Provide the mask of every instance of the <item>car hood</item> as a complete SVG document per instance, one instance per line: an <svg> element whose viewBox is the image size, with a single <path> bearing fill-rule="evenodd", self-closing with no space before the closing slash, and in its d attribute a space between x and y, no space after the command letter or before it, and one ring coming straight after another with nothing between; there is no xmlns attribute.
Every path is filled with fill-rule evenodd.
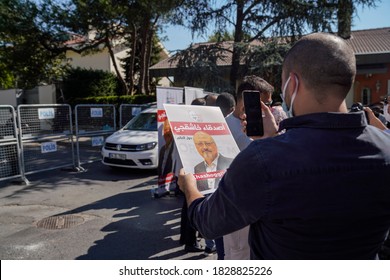
<svg viewBox="0 0 390 280"><path fill-rule="evenodd" d="M153 142L157 142L158 136L157 131L145 131L123 130L119 130L107 138L106 141L107 142L115 144L122 144L135 145L148 143Z"/></svg>

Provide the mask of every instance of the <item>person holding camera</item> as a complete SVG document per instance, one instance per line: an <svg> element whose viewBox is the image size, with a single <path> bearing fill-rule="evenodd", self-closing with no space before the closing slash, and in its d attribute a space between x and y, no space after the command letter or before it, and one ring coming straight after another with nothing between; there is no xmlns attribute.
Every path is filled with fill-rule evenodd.
<svg viewBox="0 0 390 280"><path fill-rule="evenodd" d="M382 130L390 133L390 129L384 124L383 123L374 113L371 108L367 107L364 107L363 109L366 114L368 123L373 126L374 126Z"/></svg>
<svg viewBox="0 0 390 280"><path fill-rule="evenodd" d="M179 177L180 186L187 200L189 220L206 238L216 238L250 225L249 243L252 259L376 259L390 227L390 189L388 185L390 178L390 135L367 124L364 114L349 114L345 99L354 81L356 70L355 56L352 49L342 38L326 33L313 33L298 40L285 56L282 69L282 79L283 99L291 117L281 122L279 129L285 129L285 133L277 135L278 128L269 108L262 104L265 139L255 140L235 158L213 194L206 198L197 190L195 177L181 170Z"/></svg>
<svg viewBox="0 0 390 280"><path fill-rule="evenodd" d="M390 95L389 95L385 98L384 103L384 107L383 111L384 111L383 113L385 118L387 122L387 128L389 128L390 130L390 105L389 103L390 99Z"/></svg>

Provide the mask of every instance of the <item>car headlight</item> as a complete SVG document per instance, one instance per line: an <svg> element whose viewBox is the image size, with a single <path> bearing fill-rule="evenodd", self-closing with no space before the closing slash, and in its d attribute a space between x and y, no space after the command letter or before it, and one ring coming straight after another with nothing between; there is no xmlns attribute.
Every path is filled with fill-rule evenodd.
<svg viewBox="0 0 390 280"><path fill-rule="evenodd" d="M139 151L150 150L156 147L157 143L158 142L151 142L149 143L137 145L136 150Z"/></svg>

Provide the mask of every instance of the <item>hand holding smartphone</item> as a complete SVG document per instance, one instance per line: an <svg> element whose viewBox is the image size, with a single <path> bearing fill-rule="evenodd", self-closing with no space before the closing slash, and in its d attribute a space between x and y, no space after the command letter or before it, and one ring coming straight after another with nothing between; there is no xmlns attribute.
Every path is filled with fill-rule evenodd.
<svg viewBox="0 0 390 280"><path fill-rule="evenodd" d="M263 136L264 132L262 114L260 96L260 91L247 91L243 91L244 108L245 110L247 126L246 127L247 136Z"/></svg>

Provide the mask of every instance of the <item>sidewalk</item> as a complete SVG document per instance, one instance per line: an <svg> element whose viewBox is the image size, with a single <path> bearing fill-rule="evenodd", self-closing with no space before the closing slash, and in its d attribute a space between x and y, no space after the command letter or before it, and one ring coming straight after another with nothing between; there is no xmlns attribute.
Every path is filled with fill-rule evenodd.
<svg viewBox="0 0 390 280"><path fill-rule="evenodd" d="M113 170L97 162L85 166L88 172L78 173L59 170L40 173L28 176L31 183L29 186L11 182L0 182L0 259L41 259L45 260L100 259L135 259L204 259L201 253L185 253L179 243L180 225L180 215L183 197L168 196L158 199L151 198L151 190L156 184L156 176L153 171L133 170ZM215 259L215 254L205 259Z"/></svg>

